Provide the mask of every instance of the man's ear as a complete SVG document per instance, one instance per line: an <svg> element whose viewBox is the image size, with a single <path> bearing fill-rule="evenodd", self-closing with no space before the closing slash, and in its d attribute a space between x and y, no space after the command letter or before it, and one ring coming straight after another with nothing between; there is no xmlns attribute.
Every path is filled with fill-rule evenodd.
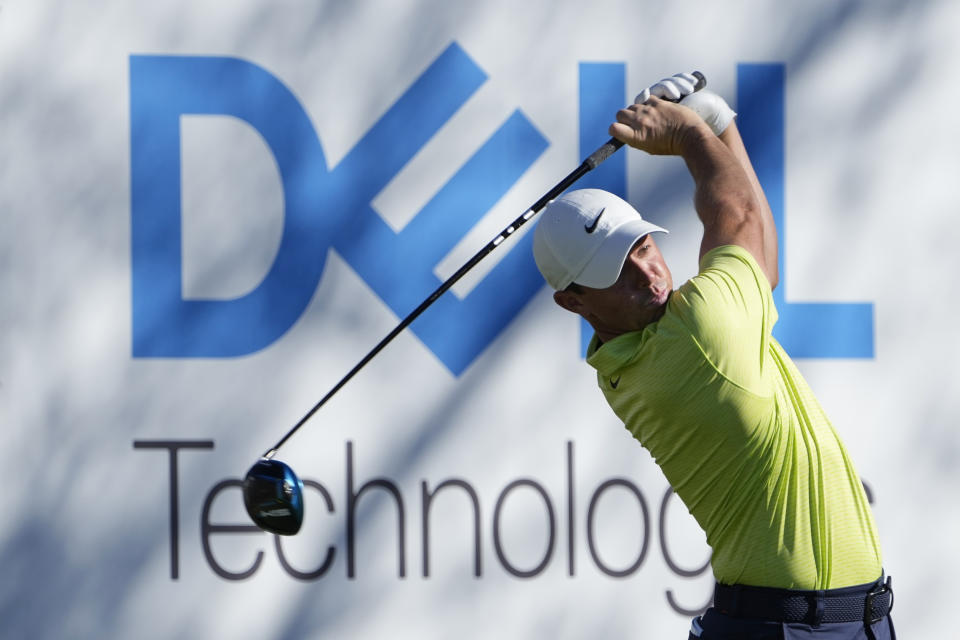
<svg viewBox="0 0 960 640"><path fill-rule="evenodd" d="M572 291L563 290L561 291L555 291L553 297L556 304L569 311L579 315L583 309L582 303L578 295Z"/></svg>

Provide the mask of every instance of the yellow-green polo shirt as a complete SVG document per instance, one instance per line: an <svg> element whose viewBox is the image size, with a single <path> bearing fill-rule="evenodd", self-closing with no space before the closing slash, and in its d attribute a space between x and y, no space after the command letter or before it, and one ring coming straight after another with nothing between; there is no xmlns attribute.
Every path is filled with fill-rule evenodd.
<svg viewBox="0 0 960 640"><path fill-rule="evenodd" d="M699 274L672 293L663 317L640 332L625 334L599 346L595 335L588 351L588 363L597 369L599 384L610 406L637 440L651 453L672 486L705 532L712 551L712 568L718 582L795 589L826 589L868 583L881 576L881 552L873 518L860 478L839 437L803 377L771 334L777 315L769 283L753 257L740 246L722 246L703 256Z"/></svg>

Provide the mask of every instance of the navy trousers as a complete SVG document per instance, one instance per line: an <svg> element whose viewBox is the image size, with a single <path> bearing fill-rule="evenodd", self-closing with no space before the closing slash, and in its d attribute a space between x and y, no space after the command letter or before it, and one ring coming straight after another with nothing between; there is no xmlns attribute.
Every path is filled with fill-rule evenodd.
<svg viewBox="0 0 960 640"><path fill-rule="evenodd" d="M814 627L800 623L786 623L734 618L722 614L710 608L702 617L698 618L695 627L702 627L701 635L696 636L692 630L689 636L689 640L799 640L804 639L827 640L870 640L863 622L851 622L824 624ZM896 640L892 621L889 615L870 626L876 640Z"/></svg>

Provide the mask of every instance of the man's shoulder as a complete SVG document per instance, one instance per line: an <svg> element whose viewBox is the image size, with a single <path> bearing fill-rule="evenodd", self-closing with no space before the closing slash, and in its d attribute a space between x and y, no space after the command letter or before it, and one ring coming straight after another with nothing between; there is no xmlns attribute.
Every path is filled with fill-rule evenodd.
<svg viewBox="0 0 960 640"><path fill-rule="evenodd" d="M737 245L721 245L707 252L700 260L698 276L712 272L726 273L734 277L741 277L748 274L765 282L766 278L762 269L752 254L746 249Z"/></svg>
<svg viewBox="0 0 960 640"><path fill-rule="evenodd" d="M618 372L628 367L639 377L647 376L657 380L667 380L672 372L681 377L692 368L705 361L714 366L729 359L719 352L730 350L754 354L759 346L758 342L765 343L776 317L769 285L757 262L747 250L735 245L724 245L711 250L702 258L700 272L671 294L664 316L641 331L623 335L603 344L594 336L587 352L587 361L595 368L602 379L616 376ZM751 362L760 359L753 356Z"/></svg>
<svg viewBox="0 0 960 640"><path fill-rule="evenodd" d="M766 276L754 257L745 249L736 245L723 245L708 252L701 258L699 273L682 285L676 292L674 310L682 314L686 308L708 306L712 314L722 312L727 306L733 312L773 310L772 289Z"/></svg>
<svg viewBox="0 0 960 640"><path fill-rule="evenodd" d="M674 317L689 333L712 366L729 379L746 388L759 389L761 375L777 314L769 282L753 256L746 249L733 245L725 245L714 249L703 256L699 273L678 289L671 298L670 304Z"/></svg>

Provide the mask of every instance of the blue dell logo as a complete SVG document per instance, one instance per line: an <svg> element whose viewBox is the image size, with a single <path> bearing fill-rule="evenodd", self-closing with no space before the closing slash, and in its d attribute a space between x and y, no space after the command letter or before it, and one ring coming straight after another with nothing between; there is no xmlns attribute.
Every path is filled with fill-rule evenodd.
<svg viewBox="0 0 960 640"><path fill-rule="evenodd" d="M394 231L370 205L379 193L486 80L486 73L455 43L440 54L334 168L327 165L321 140L296 96L276 77L258 65L238 58L178 56L130 56L130 83L132 314L133 356L139 358L217 358L243 356L267 347L284 335L304 312L322 275L328 249L333 248L398 316L405 316L441 283L434 273L437 264L536 161L550 144L521 111L515 110L401 231ZM219 115L235 117L259 132L276 161L284 197L284 223L279 248L269 271L251 292L230 300L184 299L182 292L181 172L180 121L183 115ZM489 274L462 300L447 292L410 329L457 376L510 324L543 284L532 259L529 234L519 240ZM782 64L738 66L738 104L740 128L771 203L783 243L783 99L786 86ZM781 285L775 295L781 318L775 334L794 357L873 357L873 309L871 304L809 304L784 301L786 275L781 257ZM610 118L627 97L622 63L584 63L579 66L580 90L580 151L587 153L604 141ZM586 177L578 187L601 187L626 198L626 153L620 153Z"/></svg>

